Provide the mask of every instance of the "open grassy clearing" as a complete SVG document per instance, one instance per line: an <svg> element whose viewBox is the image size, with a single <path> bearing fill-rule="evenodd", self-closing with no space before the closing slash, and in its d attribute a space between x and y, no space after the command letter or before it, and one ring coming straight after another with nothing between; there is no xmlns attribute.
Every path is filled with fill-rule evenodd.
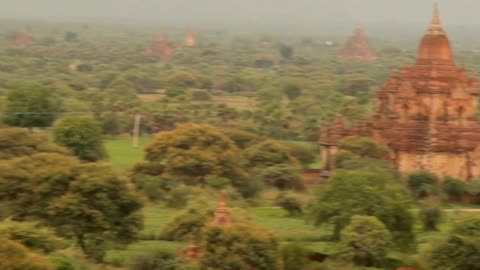
<svg viewBox="0 0 480 270"><path fill-rule="evenodd" d="M146 146L150 140L151 136L142 136L139 140L139 147L135 148L132 145L132 137L120 137L113 139L105 139L105 145L109 158L109 162L117 169L121 172L123 172L134 166L137 163L143 160L144 156L144 150Z"/></svg>

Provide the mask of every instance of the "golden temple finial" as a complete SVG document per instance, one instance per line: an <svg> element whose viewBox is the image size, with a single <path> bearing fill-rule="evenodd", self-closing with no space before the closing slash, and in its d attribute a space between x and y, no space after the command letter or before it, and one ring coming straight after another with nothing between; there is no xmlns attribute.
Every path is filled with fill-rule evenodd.
<svg viewBox="0 0 480 270"><path fill-rule="evenodd" d="M429 30L431 34L439 34L443 33L442 26L441 28L441 23L439 7L438 2L435 2L434 7L433 13L433 17L430 25L430 29Z"/></svg>

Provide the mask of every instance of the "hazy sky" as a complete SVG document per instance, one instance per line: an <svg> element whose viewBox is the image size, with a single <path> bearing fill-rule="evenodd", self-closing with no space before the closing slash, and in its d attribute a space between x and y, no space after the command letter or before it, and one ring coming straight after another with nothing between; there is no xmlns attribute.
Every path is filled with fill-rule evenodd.
<svg viewBox="0 0 480 270"><path fill-rule="evenodd" d="M329 23L361 21L365 23L382 22L409 23L425 23L430 19L433 0L0 0L0 17L7 18L40 18L61 19L66 18L78 20L95 18L154 21L169 22L181 24L222 24L226 25L239 24L254 24L313 25ZM446 23L458 25L480 25L480 0L440 0L441 13Z"/></svg>

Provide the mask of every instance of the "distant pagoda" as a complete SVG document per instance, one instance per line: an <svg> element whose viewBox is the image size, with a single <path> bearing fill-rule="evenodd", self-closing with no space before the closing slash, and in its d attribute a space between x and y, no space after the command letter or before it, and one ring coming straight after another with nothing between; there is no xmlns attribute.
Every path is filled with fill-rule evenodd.
<svg viewBox="0 0 480 270"><path fill-rule="evenodd" d="M348 60L368 62L373 61L377 59L377 55L375 51L370 47L368 39L365 34L363 27L359 24L358 24L353 34L347 42L345 47L339 51L338 51L337 55L342 58Z"/></svg>
<svg viewBox="0 0 480 270"><path fill-rule="evenodd" d="M185 46L190 47L192 47L196 45L196 39L195 35L193 31L189 29L187 32L187 34L184 42Z"/></svg>
<svg viewBox="0 0 480 270"><path fill-rule="evenodd" d="M218 206L214 213L214 217L211 223L214 226L223 227L227 227L232 224L232 220L230 212L227 207L226 200L226 193L222 193L220 201ZM188 259L198 259L201 255L201 251L198 245L197 245L195 237L193 237L190 242L188 248L186 252L180 251L180 253L185 255Z"/></svg>
<svg viewBox="0 0 480 270"><path fill-rule="evenodd" d="M33 45L33 39L30 35L29 31L25 28L21 30L16 34L15 38L12 43L12 47L19 48L29 47Z"/></svg>
<svg viewBox="0 0 480 270"><path fill-rule="evenodd" d="M159 34L145 51L146 53L150 54L154 54L159 56L164 60L169 60L172 56L175 49L175 45L173 43L167 42L161 34Z"/></svg>

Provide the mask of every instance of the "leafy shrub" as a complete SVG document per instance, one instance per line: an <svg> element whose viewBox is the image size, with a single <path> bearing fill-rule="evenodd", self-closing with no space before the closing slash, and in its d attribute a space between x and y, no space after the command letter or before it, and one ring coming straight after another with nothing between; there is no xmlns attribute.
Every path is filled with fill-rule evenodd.
<svg viewBox="0 0 480 270"><path fill-rule="evenodd" d="M53 263L54 267L55 270L74 270L78 269L72 261L71 259L63 255L57 254L54 255L49 257L49 260Z"/></svg>
<svg viewBox="0 0 480 270"><path fill-rule="evenodd" d="M249 166L254 167L265 167L277 165L282 164L298 164L298 160L291 155L290 150L287 146L283 144L273 140L267 140L254 145L253 145L244 150L244 155L247 160Z"/></svg>
<svg viewBox="0 0 480 270"><path fill-rule="evenodd" d="M40 227L37 223L31 222L17 222L9 220L0 223L0 237L2 237L17 241L18 242L31 249L36 250L42 252L48 253L58 249L64 248L66 245L64 241L60 238L56 236L54 232L44 227Z"/></svg>
<svg viewBox="0 0 480 270"><path fill-rule="evenodd" d="M198 235L199 233L206 223L206 222L210 220L213 214L213 209L208 207L195 205L186 209L176 216L166 225L162 231L162 238L166 240L173 241L184 241L189 239L193 235Z"/></svg>
<svg viewBox="0 0 480 270"><path fill-rule="evenodd" d="M386 146L379 144L371 138L363 137L354 137L352 138L347 138L339 142L339 146L341 149L349 151L362 157L368 157L376 159L381 159L390 151Z"/></svg>
<svg viewBox="0 0 480 270"><path fill-rule="evenodd" d="M205 179L205 181L206 185L215 189L223 189L230 184L231 184L231 182L230 180L226 178L220 177L213 175L208 175Z"/></svg>
<svg viewBox="0 0 480 270"><path fill-rule="evenodd" d="M465 188L467 193L471 195L476 196L480 195L480 179L473 179L473 180L468 183L467 183Z"/></svg>
<svg viewBox="0 0 480 270"><path fill-rule="evenodd" d="M181 87L168 87L165 91L165 95L170 98L177 97L184 95L186 93L186 89Z"/></svg>
<svg viewBox="0 0 480 270"><path fill-rule="evenodd" d="M375 217L369 216L353 216L349 225L344 228L341 233L340 252L340 257L347 261L349 261L358 266L368 266L366 267L382 266L389 250L391 246L392 237L389 231L384 224Z"/></svg>
<svg viewBox="0 0 480 270"><path fill-rule="evenodd" d="M300 171L297 166L287 165L276 165L258 169L256 173L263 182L268 185L276 187L282 190L291 189L301 190L304 189L304 185L300 176Z"/></svg>
<svg viewBox="0 0 480 270"><path fill-rule="evenodd" d="M24 246L17 242L6 239L0 239L0 269L11 270L53 270L53 264L45 258L38 255L32 252Z"/></svg>
<svg viewBox="0 0 480 270"><path fill-rule="evenodd" d="M166 205L168 207L177 208L181 208L186 206L189 198L192 191L190 187L184 186L180 186L176 187L169 192L168 193L165 199Z"/></svg>
<svg viewBox="0 0 480 270"><path fill-rule="evenodd" d="M191 99L195 101L207 101L212 99L211 95L206 91L202 90L193 90L191 93Z"/></svg>
<svg viewBox="0 0 480 270"><path fill-rule="evenodd" d="M169 75L166 79L166 83L171 86L175 86L181 88L194 88L199 86L200 84L197 77L193 74L189 72L180 71Z"/></svg>
<svg viewBox="0 0 480 270"><path fill-rule="evenodd" d="M297 243L290 243L283 246L280 251L283 264L283 270L302 270L307 266L308 262L308 256L309 250L305 249L304 245Z"/></svg>
<svg viewBox="0 0 480 270"><path fill-rule="evenodd" d="M437 230L437 227L442 217L442 210L440 207L440 203L436 200L427 200L422 203L419 215L420 215L424 230Z"/></svg>
<svg viewBox="0 0 480 270"><path fill-rule="evenodd" d="M480 218L468 218L457 223L449 233L444 236L444 238L434 244L431 250L425 255L430 267L427 269L444 269L467 270L476 270L480 269Z"/></svg>
<svg viewBox="0 0 480 270"><path fill-rule="evenodd" d="M274 236L264 229L254 224L246 223L236 223L226 227L207 226L203 232L203 237L201 245L204 247L202 255L199 260L200 265L200 269L219 269L220 264L222 269L245 269L268 270L276 270L280 269L279 264L278 243Z"/></svg>
<svg viewBox="0 0 480 270"><path fill-rule="evenodd" d="M307 147L300 145L296 143L290 143L286 145L290 148L289 149L290 154L294 157L305 167L315 162L316 158L316 156L313 150Z"/></svg>
<svg viewBox="0 0 480 270"><path fill-rule="evenodd" d="M461 196L465 194L466 190L466 185L464 181L451 177L446 177L443 183L443 190L447 195L452 196Z"/></svg>
<svg viewBox="0 0 480 270"><path fill-rule="evenodd" d="M220 130L233 141L234 141L237 146L241 149L244 149L262 140L262 137L254 133L248 132L243 130L230 128Z"/></svg>
<svg viewBox="0 0 480 270"><path fill-rule="evenodd" d="M294 100L298 98L302 93L302 89L297 85L292 83L288 83L283 87L283 91L287 96L290 100Z"/></svg>
<svg viewBox="0 0 480 270"><path fill-rule="evenodd" d="M289 196L284 193L280 193L277 197L275 201L276 205L281 207L285 210L287 211L290 216L297 216L302 214L303 213L302 206L299 200L293 197Z"/></svg>
<svg viewBox="0 0 480 270"><path fill-rule="evenodd" d="M173 252L165 250L157 250L155 251L135 258L133 264L131 268L133 270L173 270L177 269L179 262L176 255Z"/></svg>
<svg viewBox="0 0 480 270"><path fill-rule="evenodd" d="M423 171L419 171L413 173L408 176L408 185L409 187L417 198L423 198L432 195L438 194L438 185L439 181L437 176L429 172Z"/></svg>

